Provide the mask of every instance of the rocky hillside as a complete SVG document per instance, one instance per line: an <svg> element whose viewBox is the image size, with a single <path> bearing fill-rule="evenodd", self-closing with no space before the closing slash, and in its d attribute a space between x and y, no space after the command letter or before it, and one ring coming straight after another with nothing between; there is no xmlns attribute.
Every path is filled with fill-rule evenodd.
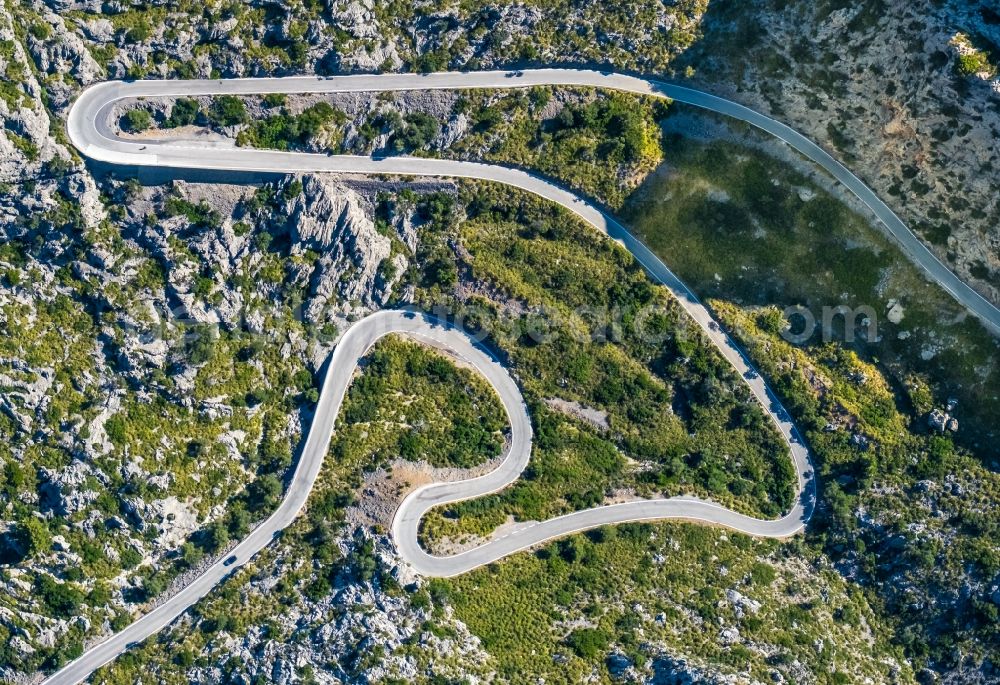
<svg viewBox="0 0 1000 685"><path fill-rule="evenodd" d="M996 66L1000 61L1000 14L991 0L963 0L902 2L894 0L783 2L756 0L752 2L718 2L711 5L702 24L703 36L674 66L691 68L694 82L768 112L826 146L875 189L942 260L996 304L1000 301L1000 199L994 189L1000 184L1000 86Z"/></svg>
<svg viewBox="0 0 1000 685"><path fill-rule="evenodd" d="M684 0L666 5L632 1L609 8L559 3L532 6L485 3L470 5L456 2L399 4L375 0L338 0L327 2L253 2L212 6L135 2L112 5L96 1L32 0L22 12L30 28L33 53L53 51L46 27L56 35L75 34L66 49L58 48L46 61L78 61L82 75L96 66L110 77L243 76L310 71L321 73L410 69L420 71L497 66L525 60L613 61L627 67L653 63L664 64L696 38L699 18L708 4L706 0ZM87 59L75 51L81 39L94 59Z"/></svg>
<svg viewBox="0 0 1000 685"><path fill-rule="evenodd" d="M413 450L384 450L385 436L423 434L438 422L436 405L459 414L460 403L440 387L443 399L423 408L408 395L428 396L419 369L385 384L372 381L388 367L371 360L350 391L323 470L303 516L268 550L177 625L99 674L97 682L131 681L142 669L166 680L245 679L261 670L284 682L365 682L377 680L519 682L529 673L551 682L832 682L815 673L912 681L911 668L888 641L885 619L828 561L795 541L785 546L688 525L629 526L591 532L449 581L418 579L396 558L373 519L385 530L395 502L429 475L391 458ZM591 505L621 492L709 492L716 498L753 491L777 468L757 464L757 482L734 477L756 461L730 417L751 428L765 421L748 411L738 385L694 339L686 352L648 349L626 332L621 339L563 343L582 322L572 316L551 322L554 344L534 344L524 327L531 312L557 311L556 304L625 310L661 295L622 250L546 204L485 185L449 192L406 196L426 221L419 228L417 258L404 277L418 304L476 319L520 380L539 435L530 470L519 485L470 505L458 518L475 521L501 510L524 522ZM565 397L604 413L606 425L546 407L540 397ZM671 445L681 446L682 435L698 441L699 459L671 459ZM669 308L660 325L681 325ZM425 454L451 442L436 439ZM457 395L476 395L470 382ZM457 422L445 431L470 432Z"/></svg>
<svg viewBox="0 0 1000 685"><path fill-rule="evenodd" d="M1000 18L988 0L908 3L889 1L794 3L759 0L747 3L695 0L654 7L639 2L616 6L613 12L566 6L389 6L374 2L240 5L199 12L139 2L113 10L95 3L34 0L14 13L50 107L59 112L79 87L100 78L223 77L290 73L491 68L536 63L599 64L686 79L771 113L823 143L870 183L951 267L994 301L1000 301L997 272L1000 268L1000 207L992 190L1000 173L1000 154L995 143L1000 124L997 65L1000 60ZM12 131L35 147L37 160L50 159L37 116ZM28 148L9 134L9 147ZM7 51L22 49L16 40Z"/></svg>
<svg viewBox="0 0 1000 685"><path fill-rule="evenodd" d="M122 626L231 545L274 505L316 396L314 374L349 321L389 303L436 300L530 313L538 291L565 288L566 300L651 296L647 285L599 240L543 208L478 189L476 204L449 183L398 184L306 177L250 186L163 181L146 185L92 173L66 144L62 118L79 88L103 78L227 76L392 69L487 68L540 62L597 63L690 79L777 115L827 145L870 182L958 272L996 299L998 252L996 64L1000 19L987 1L705 1L522 5L337 2L210 4L28 0L0 5L0 530L0 680L19 682L77 655L85 643ZM775 548L692 527L637 527L560 544L450 584L414 582L378 531L337 527L362 483L360 475L310 508L317 517L173 628L162 644L147 644L108 670L106 682L133 681L149 667L167 682L242 682L261 672L278 682L473 679L519 681L525 672L651 682L908 682L995 683L1000 569L996 544L996 469L952 444L948 403L931 404L919 382L899 393L867 366L865 380L832 375L833 397L822 377L850 355L826 350L776 367L770 375L826 402L814 428L831 447L821 519L813 537ZM512 332L506 341L534 392L548 456L525 483L462 520L541 516L594 504L623 485L626 467L645 477L643 493L700 491L734 499L764 487L770 474L745 435L761 422L734 407L733 384L696 349L681 346L651 359L596 343L586 355L528 348ZM608 165L608 149L573 137L603 138L611 98L534 92L530 98L375 97L337 104L351 116L322 144L351 150L456 148L462 154L532 165L518 141L534 140L537 120L561 125L567 144L546 162L563 170L604 168L603 182L583 190L614 205L659 159ZM565 397L603 421L582 422L541 401ZM423 111L448 121L429 138ZM400 124L365 128L367 112ZM728 420L731 431L718 443L711 428ZM836 420L879 430L836 431ZM642 132L654 115L634 107ZM759 315L733 309L730 320ZM594 288L594 274L615 281Z"/></svg>
<svg viewBox="0 0 1000 685"><path fill-rule="evenodd" d="M5 75L0 84L0 119L3 123L3 133L0 137L0 183L15 183L37 176L45 169L50 175L62 173L72 166L69 149L58 142L66 139L53 129L45 105L48 95L39 82L39 74L26 51L11 15L0 9L0 70Z"/></svg>
<svg viewBox="0 0 1000 685"><path fill-rule="evenodd" d="M274 505L316 393L313 376L348 319L383 306L406 265L414 218L407 206L383 203L370 187L350 188L330 179L292 179L266 193L247 186L170 184L146 187L78 173L23 184L24 191L0 198L0 327L0 380L5 388L0 400L0 486L3 606L0 631L8 641L2 660L4 680L57 665L92 637L122 626L211 557L222 552Z"/></svg>

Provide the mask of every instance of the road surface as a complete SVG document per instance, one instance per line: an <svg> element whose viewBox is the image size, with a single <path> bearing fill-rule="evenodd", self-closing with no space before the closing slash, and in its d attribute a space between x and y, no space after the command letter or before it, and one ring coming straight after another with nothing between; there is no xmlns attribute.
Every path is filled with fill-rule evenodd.
<svg viewBox="0 0 1000 685"><path fill-rule="evenodd" d="M609 88L676 100L738 118L772 133L826 169L868 205L900 243L908 256L995 332L1000 332L1000 312L965 284L935 258L871 190L823 150L788 127L740 105L696 90L623 75L581 70L549 69L518 72L442 73L220 80L105 82L84 90L68 114L70 140L89 158L118 165L288 173L323 172L479 178L514 186L558 203L625 246L656 280L665 285L747 384L783 436L795 468L797 497L791 510L778 520L762 520L742 515L711 502L688 497L637 501L594 508L531 524L458 555L436 558L421 548L417 536L420 519L431 508L495 492L517 480L530 458L532 431L526 407L515 383L499 362L460 331L420 313L381 311L356 323L343 336L331 357L311 427L284 499L276 511L227 555L158 607L88 651L44 682L54 685L74 685L130 647L162 629L262 549L300 513L321 467L339 410L357 362L377 339L388 333L401 333L448 350L476 368L495 388L510 420L511 438L498 468L483 476L463 481L425 485L406 496L393 518L392 535L402 557L424 576L454 576L554 538L606 524L668 518L702 521L759 536L787 537L801 530L811 516L817 489L808 451L785 410L739 348L715 322L693 293L650 251L611 216L559 186L528 172L490 164L405 157L378 158L255 150L194 141L125 140L118 136L110 119L116 104L127 98L243 94L526 87L536 85L570 85Z"/></svg>
<svg viewBox="0 0 1000 685"><path fill-rule="evenodd" d="M136 643L161 630L272 541L277 533L289 525L302 509L323 463L340 407L359 361L379 338L389 333L401 333L447 349L474 366L495 388L508 414L512 431L511 452L498 471L517 469L514 479L526 463L531 443L531 427L521 395L516 385L502 366L465 336L425 315L402 311L380 311L354 324L339 341L329 361L313 420L285 497L274 513L258 526L227 555L162 604L116 634L89 650L45 681L52 685L67 685L77 683Z"/></svg>
<svg viewBox="0 0 1000 685"><path fill-rule="evenodd" d="M322 465L340 408L359 361L379 338L391 333L403 334L445 351L474 367L494 388L506 412L510 427L510 438L499 466L484 476L456 482L427 485L412 492L398 507L391 530L401 556L423 575L455 576L550 539L606 524L650 519L683 518L727 526L756 536L786 537L802 529L811 514L815 485L805 446L793 439L789 444L797 474L799 496L792 510L779 520L761 520L738 514L713 503L691 498L639 501L589 509L539 523L456 556L439 558L426 553L417 542L417 527L422 516L429 508L495 492L514 482L528 464L532 443L532 429L527 407L516 384L500 362L465 333L424 313L385 309L356 322L339 341L329 361L314 416L288 490L278 509L226 555L176 594L132 624L86 652L45 681L49 685L74 685L133 645L160 631L261 550L301 512ZM769 412L786 437L794 430L780 406L770 405Z"/></svg>
<svg viewBox="0 0 1000 685"><path fill-rule="evenodd" d="M271 151L219 146L204 142L161 142L126 140L117 137L110 116L117 103L131 98L217 95L221 94L312 93L487 88L518 88L553 85L594 87L630 92L677 101L744 121L777 137L828 172L855 195L873 212L900 246L906 256L996 334L1000 336L1000 310L965 283L941 262L882 200L855 175L815 143L784 124L737 103L698 90L629 75L578 69L534 69L521 71L451 72L424 74L381 74L320 77L314 76L212 80L111 81L93 85L81 93L69 112L68 129L70 140L87 157L114 164L196 169L295 172L379 173L479 178L513 185L561 204L596 226L607 221L600 210L558 186L529 173L496 165L406 157L378 158Z"/></svg>

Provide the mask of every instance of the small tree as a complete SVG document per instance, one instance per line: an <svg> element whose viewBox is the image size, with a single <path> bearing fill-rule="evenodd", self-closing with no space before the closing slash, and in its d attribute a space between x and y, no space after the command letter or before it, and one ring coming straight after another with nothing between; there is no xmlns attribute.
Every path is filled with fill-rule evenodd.
<svg viewBox="0 0 1000 685"><path fill-rule="evenodd" d="M30 557L48 550L51 546L51 535L46 525L41 521L35 518L28 518L22 525L22 538L28 551Z"/></svg>
<svg viewBox="0 0 1000 685"><path fill-rule="evenodd" d="M229 544L230 537L227 526L218 521L210 525L206 530L206 548L211 552L217 552Z"/></svg>
<svg viewBox="0 0 1000 685"><path fill-rule="evenodd" d="M35 589L38 595L55 615L62 617L69 617L75 614L83 601L84 595L70 582L61 583L46 574L42 574L37 577Z"/></svg>
<svg viewBox="0 0 1000 685"><path fill-rule="evenodd" d="M162 593L166 588L166 583L163 577L157 574L154 574L145 579L143 586L143 590L146 597L148 599L155 597Z"/></svg>
<svg viewBox="0 0 1000 685"><path fill-rule="evenodd" d="M149 112L144 109L134 109L127 112L126 119L128 129L133 132L141 132L147 130L152 124L152 118Z"/></svg>
<svg viewBox="0 0 1000 685"><path fill-rule="evenodd" d="M256 511L256 510L272 508L277 503L282 491L282 485L280 480L274 475L268 474L253 481L248 488L248 492L250 496L250 509Z"/></svg>
<svg viewBox="0 0 1000 685"><path fill-rule="evenodd" d="M426 148L439 133L439 124L435 118L422 112L414 112L406 116L404 125L401 131L397 131L393 144L394 148L399 152Z"/></svg>
<svg viewBox="0 0 1000 685"><path fill-rule="evenodd" d="M215 98L208 113L209 120L214 124L220 126L231 126L247 122L248 117L245 106L242 100L237 97L230 95L224 95Z"/></svg>
<svg viewBox="0 0 1000 685"><path fill-rule="evenodd" d="M579 656L584 659L593 660L607 650L611 638L604 630L593 628L584 628L573 631L566 639L566 644Z"/></svg>
<svg viewBox="0 0 1000 685"><path fill-rule="evenodd" d="M194 567L202 560L203 556L202 550L191 542L187 542L182 546L181 555L184 564L189 567Z"/></svg>
<svg viewBox="0 0 1000 685"><path fill-rule="evenodd" d="M268 93L263 98L263 104L269 108L279 107L285 105L287 101L287 96L282 93Z"/></svg>

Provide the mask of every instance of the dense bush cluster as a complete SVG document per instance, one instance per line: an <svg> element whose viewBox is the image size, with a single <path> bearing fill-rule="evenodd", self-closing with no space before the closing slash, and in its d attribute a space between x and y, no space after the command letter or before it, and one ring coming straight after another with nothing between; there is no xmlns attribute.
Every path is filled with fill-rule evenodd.
<svg viewBox="0 0 1000 685"><path fill-rule="evenodd" d="M987 586L1000 572L1000 514L994 504L1000 493L1000 479L946 436L926 431L923 422L915 422L900 407L919 404L927 386L913 385L901 399L878 369L849 350L832 345L803 351L781 341L761 327L759 317L722 302L712 304L735 329L785 402L815 451L823 490L822 503L809 528L809 539L817 548L851 566L867 580L872 596L885 604L898 640L911 659L940 666L956 666L956 648L974 659L992 659L1000 647L997 605L988 593L967 592L955 597L954 587ZM927 607L912 602L914 591L938 598ZM867 436L861 442L852 436Z"/></svg>
<svg viewBox="0 0 1000 685"><path fill-rule="evenodd" d="M331 449L335 460L364 464L368 470L399 457L413 461L424 461L435 466L471 467L499 456L503 444L502 433L506 426L506 415L491 387L472 370L457 367L440 354L404 339L390 337L380 341L368 356L364 372L352 384L338 423L338 438Z"/></svg>
<svg viewBox="0 0 1000 685"><path fill-rule="evenodd" d="M148 110L138 108L130 110L126 116L126 126L129 131L138 133L147 130L152 124L152 116Z"/></svg>
<svg viewBox="0 0 1000 685"><path fill-rule="evenodd" d="M197 101L189 98L177 98L173 104L169 115L164 123L164 127L171 128L195 124L198 119L200 112L200 106Z"/></svg>
<svg viewBox="0 0 1000 685"><path fill-rule="evenodd" d="M599 92L589 89L566 89L534 88L528 91L472 92L458 102L457 109L471 113L474 127L451 146L450 153L463 157L484 159L523 166L546 174L598 201L613 207L619 206L629 194L662 160L661 135L658 123L666 115L667 107L664 101L615 92ZM564 103L554 116L543 118L554 95Z"/></svg>
<svg viewBox="0 0 1000 685"><path fill-rule="evenodd" d="M884 626L869 605L838 576L793 543L785 545L703 527L675 524L626 524L596 530L549 544L532 554L523 554L457 578L432 582L432 593L443 604L449 604L495 658L500 678L515 681L523 672L544 677L547 683L576 683L589 679L613 684L611 664L622 659L642 672L667 653L760 682L776 681L775 674L792 683L796 667L807 669L812 682L836 685L851 682L892 680L891 659L899 660L899 652L877 636ZM755 611L735 607L729 597L749 597L761 607ZM721 631L735 627L740 638L728 643L718 639ZM812 561L797 570L792 558L805 556ZM901 668L898 679L905 683L912 675ZM761 658L756 649L765 649L768 657ZM822 639L823 650L813 648Z"/></svg>
<svg viewBox="0 0 1000 685"><path fill-rule="evenodd" d="M344 115L326 102L319 102L307 107L299 114L292 114L285 110L278 114L254 121L237 135L238 145L282 150L302 148L313 142L321 132L344 121Z"/></svg>
<svg viewBox="0 0 1000 685"><path fill-rule="evenodd" d="M214 126L226 127L246 123L248 117L245 104L241 98L231 95L222 95L214 98L206 114L207 120Z"/></svg>

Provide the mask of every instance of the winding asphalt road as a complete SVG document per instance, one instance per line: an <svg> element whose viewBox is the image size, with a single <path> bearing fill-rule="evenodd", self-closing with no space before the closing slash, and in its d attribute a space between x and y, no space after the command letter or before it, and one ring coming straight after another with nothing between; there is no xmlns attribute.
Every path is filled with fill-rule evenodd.
<svg viewBox="0 0 1000 685"><path fill-rule="evenodd" d="M545 69L514 72L407 74L217 80L108 82L90 87L81 94L69 112L68 129L71 142L87 157L116 165L288 173L317 172L435 176L476 178L515 186L562 205L599 230L622 243L656 280L665 285L747 384L786 441L796 474L798 496L790 512L777 520L761 520L742 515L708 501L688 497L637 501L595 508L532 524L458 555L436 558L420 548L417 534L421 518L430 508L498 491L516 480L530 460L531 423L519 389L499 362L460 331L417 312L382 311L363 319L345 333L330 359L313 422L284 500L275 512L228 555L148 614L88 651L45 681L51 685L73 685L136 643L161 630L264 547L299 514L319 472L339 410L357 363L376 340L388 333L402 333L447 350L474 366L496 390L509 417L512 437L498 468L480 478L424 486L406 496L393 519L392 534L402 557L419 573L434 576L458 575L550 539L602 525L631 521L672 518L702 521L760 536L787 537L801 530L812 514L817 487L807 448L783 407L735 343L718 326L692 292L650 251L611 216L559 186L528 172L490 164L406 157L378 158L254 150L188 140L127 140L118 136L110 119L116 105L126 99L227 94L300 93L481 88L517 88L538 85L568 85L607 88L671 99L741 119L773 134L827 170L854 193L876 214L914 262L996 333L1000 333L1000 312L938 261L870 189L822 149L787 126L730 101L687 88L619 74L581 70Z"/></svg>
<svg viewBox="0 0 1000 685"><path fill-rule="evenodd" d="M108 81L88 87L78 98L69 113L68 128L71 141L87 157L114 164L196 169L292 172L380 173L478 178L513 185L557 202L604 230L614 228L600 210L567 191L533 174L500 166L447 160L403 157L378 158L255 150L231 147L208 146L203 142L144 143L117 138L109 117L116 104L131 98L280 93L317 93L485 88L496 89L541 86L584 86L624 91L677 101L744 121L777 137L814 162L857 196L887 228L908 258L987 326L996 335L1000 335L1000 310L957 277L906 226L898 216L852 172L815 143L784 124L737 103L704 92L655 80L615 73L573 69L536 69L520 71L450 72L423 74L386 74L319 77L313 76L211 80Z"/></svg>
<svg viewBox="0 0 1000 685"><path fill-rule="evenodd" d="M495 388L509 416L512 434L509 451L499 470L512 481L526 465L531 445L531 425L520 391L503 366L466 336L449 326L425 315L412 312L387 310L375 313L356 323L342 336L329 360L314 417L288 489L279 507L221 560L215 563L180 591L121 631L95 646L46 680L49 685L71 685L81 681L136 643L140 642L169 624L272 541L276 535L293 521L302 509L320 471L341 405L358 363L376 341L388 333L401 333L444 349L473 365Z"/></svg>

